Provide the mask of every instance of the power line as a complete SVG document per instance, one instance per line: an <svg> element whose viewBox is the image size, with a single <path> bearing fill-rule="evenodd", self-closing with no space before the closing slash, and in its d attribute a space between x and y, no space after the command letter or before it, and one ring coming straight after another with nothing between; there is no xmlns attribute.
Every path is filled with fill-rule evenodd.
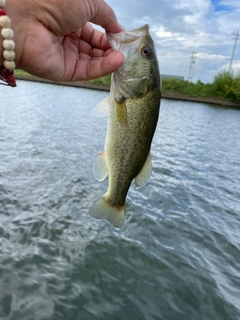
<svg viewBox="0 0 240 320"><path fill-rule="evenodd" d="M232 65L232 64L234 57L236 47L237 43L237 42L240 38L239 31L238 29L237 34L234 34L235 38L235 40L232 54L231 59L229 66L229 68L228 72L230 73Z"/></svg>
<svg viewBox="0 0 240 320"><path fill-rule="evenodd" d="M193 77L194 71L194 63L196 62L195 57L196 52L194 51L193 50L190 60L190 65L188 77L188 81L191 82Z"/></svg>

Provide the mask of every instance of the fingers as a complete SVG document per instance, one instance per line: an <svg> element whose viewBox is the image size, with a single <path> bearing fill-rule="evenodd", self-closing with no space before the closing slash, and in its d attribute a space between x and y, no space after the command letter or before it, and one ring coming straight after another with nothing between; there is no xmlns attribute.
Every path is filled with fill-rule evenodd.
<svg viewBox="0 0 240 320"><path fill-rule="evenodd" d="M94 0L96 1L89 0L89 4L91 8L91 14L90 21L94 23L103 27L106 31L116 33L123 31L124 29L119 23L113 10L105 1L101 0Z"/></svg>
<svg viewBox="0 0 240 320"><path fill-rule="evenodd" d="M88 80L91 79L98 78L111 73L121 66L124 60L124 58L121 52L115 51L111 51L108 55L104 57L94 58L92 59L88 56L83 54L80 58L76 63L76 66L74 74L71 80L72 81Z"/></svg>
<svg viewBox="0 0 240 320"><path fill-rule="evenodd" d="M88 22L82 29L79 36L78 45L78 59L76 62L76 66L74 70L74 74L70 81L88 80L96 78L101 77L108 74L113 72L123 64L124 58L121 52L113 51L110 46L108 42L105 34L93 28L93 26Z"/></svg>
<svg viewBox="0 0 240 320"><path fill-rule="evenodd" d="M106 35L98 30L93 28L93 26L89 23L88 23L82 28L80 37L78 38L81 38L81 42L79 42L79 51L82 51L82 49L81 45L85 42L90 46L94 48L98 48L104 51L110 49L108 48L112 48L107 40Z"/></svg>

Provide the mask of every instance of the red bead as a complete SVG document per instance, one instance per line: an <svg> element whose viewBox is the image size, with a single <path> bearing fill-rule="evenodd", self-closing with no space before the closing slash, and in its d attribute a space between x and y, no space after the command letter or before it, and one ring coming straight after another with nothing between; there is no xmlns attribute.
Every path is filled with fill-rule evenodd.
<svg viewBox="0 0 240 320"><path fill-rule="evenodd" d="M8 70L3 66L1 66L0 69L0 79L1 79L8 84L8 85L12 87L16 87L16 79L14 77L14 71Z"/></svg>
<svg viewBox="0 0 240 320"><path fill-rule="evenodd" d="M2 16L6 15L6 13L5 9L1 8L0 9L0 16Z"/></svg>
<svg viewBox="0 0 240 320"><path fill-rule="evenodd" d="M11 70L9 70L5 68L3 70L3 74L7 79L8 77L13 75L13 71Z"/></svg>
<svg viewBox="0 0 240 320"><path fill-rule="evenodd" d="M8 85L12 86L13 87L17 86L16 85L16 81L14 77L15 76L10 76L7 80Z"/></svg>

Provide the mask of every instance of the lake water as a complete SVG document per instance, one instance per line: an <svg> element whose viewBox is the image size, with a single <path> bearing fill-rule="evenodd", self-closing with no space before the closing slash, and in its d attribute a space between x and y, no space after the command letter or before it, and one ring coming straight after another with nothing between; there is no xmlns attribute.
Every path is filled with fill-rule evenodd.
<svg viewBox="0 0 240 320"><path fill-rule="evenodd" d="M189 102L162 100L160 118L152 146L153 172L151 179L146 186L138 190L131 186L127 199L127 212L124 227L118 232L104 221L95 220L87 214L89 206L107 190L107 181L101 183L95 180L91 171L92 164L103 148L107 119L93 118L91 112L99 101L108 96L107 92L20 81L16 89L0 86L0 302L0 320L118 320L126 319L197 320L240 320L240 110Z"/></svg>

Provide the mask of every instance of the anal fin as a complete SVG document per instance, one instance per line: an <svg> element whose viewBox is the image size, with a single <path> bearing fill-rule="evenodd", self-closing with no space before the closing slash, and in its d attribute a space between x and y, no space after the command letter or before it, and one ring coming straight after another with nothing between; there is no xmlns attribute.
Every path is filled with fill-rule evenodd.
<svg viewBox="0 0 240 320"><path fill-rule="evenodd" d="M95 178L99 181L104 181L108 174L108 169L106 164L105 155L103 151L97 158L93 165L92 172Z"/></svg>

